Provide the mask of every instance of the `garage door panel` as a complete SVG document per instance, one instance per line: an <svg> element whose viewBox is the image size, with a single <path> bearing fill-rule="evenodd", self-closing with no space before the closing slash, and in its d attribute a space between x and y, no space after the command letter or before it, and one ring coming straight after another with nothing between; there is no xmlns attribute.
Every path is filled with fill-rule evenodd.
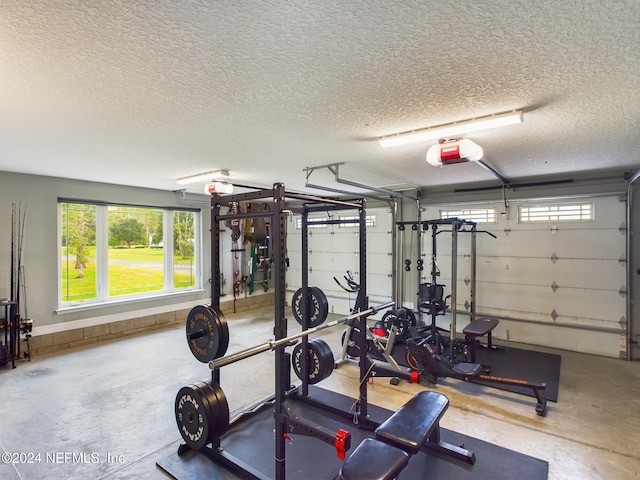
<svg viewBox="0 0 640 480"><path fill-rule="evenodd" d="M531 257L550 258L555 251L557 257L575 258L619 258L625 251L625 236L617 230L601 229L583 229L560 230L554 235L549 231L511 231L509 235L503 235L489 242L478 243L478 255L489 256L508 257L513 256L517 257L526 256Z"/></svg>
<svg viewBox="0 0 640 480"><path fill-rule="evenodd" d="M551 315L554 309L562 317L573 317L586 320L593 319L599 319L617 324L621 316L625 316L625 305L618 293L613 291L575 288L558 289L555 293L549 289L527 285L505 284L481 285L477 295L477 311L494 308L509 312L504 315L517 318L522 317L525 312ZM524 318L528 318L525 314Z"/></svg>
<svg viewBox="0 0 640 480"><path fill-rule="evenodd" d="M478 258L477 281L497 281L503 283L520 283L525 284L551 286L554 282L561 287L601 288L618 290L625 282L625 264L618 261L608 260L580 260L558 259L555 264L549 259L512 258Z"/></svg>

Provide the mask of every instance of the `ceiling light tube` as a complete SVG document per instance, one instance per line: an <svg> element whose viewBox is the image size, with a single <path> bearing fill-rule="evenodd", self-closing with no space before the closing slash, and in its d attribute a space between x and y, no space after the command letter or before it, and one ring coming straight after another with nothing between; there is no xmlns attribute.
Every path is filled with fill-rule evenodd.
<svg viewBox="0 0 640 480"><path fill-rule="evenodd" d="M379 138L379 144L384 148L437 139L454 137L478 131L520 123L523 121L523 112L519 110L471 119L412 131L404 132Z"/></svg>
<svg viewBox="0 0 640 480"><path fill-rule="evenodd" d="M214 170L212 171L206 172L190 176L180 178L176 180L176 183L183 185L194 183L203 182L208 182L212 180L217 177L229 177L229 170Z"/></svg>

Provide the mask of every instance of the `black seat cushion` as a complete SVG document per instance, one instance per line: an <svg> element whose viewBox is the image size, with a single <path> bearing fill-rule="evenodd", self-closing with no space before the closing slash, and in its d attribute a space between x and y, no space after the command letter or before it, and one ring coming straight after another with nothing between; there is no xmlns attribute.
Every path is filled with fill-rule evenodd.
<svg viewBox="0 0 640 480"><path fill-rule="evenodd" d="M484 318L475 320L466 326L463 330L463 334L470 336L481 336L485 335L493 330L498 324L500 320Z"/></svg>
<svg viewBox="0 0 640 480"><path fill-rule="evenodd" d="M358 446L343 464L339 475L339 479L344 480L391 480L397 477L403 468L407 465L409 457L407 453L400 449L386 443L381 442L372 438L366 438Z"/></svg>
<svg viewBox="0 0 640 480"><path fill-rule="evenodd" d="M413 454L417 453L420 448L428 438L435 428L439 427L439 421L444 414L448 407L449 401L445 395L432 391L422 391L417 394L384 422L375 430L376 438Z"/></svg>
<svg viewBox="0 0 640 480"><path fill-rule="evenodd" d="M444 297L444 285L438 284L432 284L427 283L419 285L419 310L430 315L433 313L436 315L444 315L447 308L446 301Z"/></svg>

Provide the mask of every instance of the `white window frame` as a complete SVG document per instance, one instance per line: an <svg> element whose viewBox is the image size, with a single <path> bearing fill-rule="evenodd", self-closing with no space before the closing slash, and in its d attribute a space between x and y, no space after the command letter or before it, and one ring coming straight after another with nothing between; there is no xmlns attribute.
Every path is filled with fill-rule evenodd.
<svg viewBox="0 0 640 480"><path fill-rule="evenodd" d="M309 217L308 220L307 227L310 229L327 228L328 224L315 224L312 222L324 221L328 221L330 217ZM295 230L302 230L302 216L295 216Z"/></svg>
<svg viewBox="0 0 640 480"><path fill-rule="evenodd" d="M451 218L458 218L476 223L493 224L497 224L497 211L495 207L490 207L486 208L463 208L440 210L440 219Z"/></svg>
<svg viewBox="0 0 640 480"><path fill-rule="evenodd" d="M595 206L594 202L572 202L568 203L554 203L530 205L518 205L518 223L525 224L560 222L595 222Z"/></svg>
<svg viewBox="0 0 640 480"><path fill-rule="evenodd" d="M85 204L94 206L96 210L95 220L96 224L96 297L90 299L66 301L62 300L62 286L63 258L58 254L58 311L80 308L92 308L103 305L121 304L148 298L155 298L190 293L203 290L202 265L202 216L200 210L178 207L172 208L85 201L65 198L58 199L57 206L57 253L62 251L62 204ZM177 211L185 211L194 213L194 270L195 285L187 287L178 288L174 287L174 270L173 253L165 254L169 252L173 252L173 248L164 249L163 264L163 289L159 290L135 294L109 296L108 277L109 277L108 248L109 229L108 224L108 206L118 206L128 208L143 208L163 210L163 245L173 245L173 214Z"/></svg>
<svg viewBox="0 0 640 480"><path fill-rule="evenodd" d="M359 215L340 215L339 218L340 221L351 221L348 223L342 223L338 224L340 228L358 228L360 219ZM377 218L375 214L367 214L365 218L365 226L368 228L374 228L377 224Z"/></svg>

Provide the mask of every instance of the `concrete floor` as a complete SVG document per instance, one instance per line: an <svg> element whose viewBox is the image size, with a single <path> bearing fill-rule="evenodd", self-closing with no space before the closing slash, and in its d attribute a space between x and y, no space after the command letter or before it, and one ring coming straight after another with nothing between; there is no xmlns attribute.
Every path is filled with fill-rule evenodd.
<svg viewBox="0 0 640 480"><path fill-rule="evenodd" d="M195 360L187 348L183 327L172 329L18 363L17 369L0 368L0 451L9 453L17 463L0 463L0 479L168 479L154 463L176 451L181 439L174 420L174 399L181 386L209 378L209 368ZM550 480L587 479L630 479L640 477L640 364L564 351L538 349L542 351L562 354L561 384L558 403L548 403L546 417L535 416L532 399L486 387L450 380L433 387L450 398L450 407L441 423L443 427L548 461ZM273 393L273 352L267 352L223 368L221 385L227 396L232 414ZM228 354L272 339L273 317L271 309L240 315L227 315L230 325L231 341ZM369 388L370 403L395 410L415 393L427 387L403 382L398 386L391 386L387 379L379 378ZM342 365L319 386L356 396L358 369L354 364ZM338 356L342 326L320 332ZM290 320L290 332L300 330L295 320Z"/></svg>

